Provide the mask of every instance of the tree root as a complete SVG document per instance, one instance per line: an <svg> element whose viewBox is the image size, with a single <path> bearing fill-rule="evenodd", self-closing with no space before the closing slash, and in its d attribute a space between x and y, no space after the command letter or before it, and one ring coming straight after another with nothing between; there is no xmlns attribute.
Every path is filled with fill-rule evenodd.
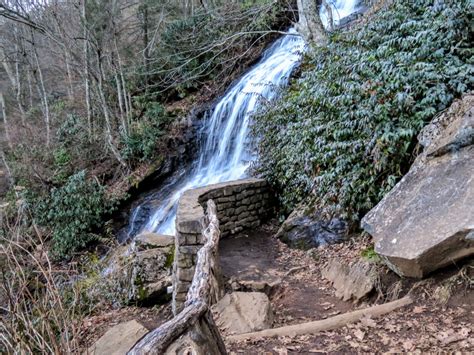
<svg viewBox="0 0 474 355"><path fill-rule="evenodd" d="M377 317L385 314L410 304L413 302L410 296L406 296L398 300L343 314L332 317L327 319L293 325L270 329L268 329L256 332L235 335L227 337L227 340L232 341L236 341L248 339L277 336L293 336L307 334L313 334L319 332L338 328L357 321L366 316Z"/></svg>

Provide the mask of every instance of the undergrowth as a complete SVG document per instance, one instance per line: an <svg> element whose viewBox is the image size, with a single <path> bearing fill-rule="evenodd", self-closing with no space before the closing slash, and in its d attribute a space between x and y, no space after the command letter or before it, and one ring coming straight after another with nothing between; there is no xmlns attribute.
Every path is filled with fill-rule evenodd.
<svg viewBox="0 0 474 355"><path fill-rule="evenodd" d="M162 31L154 53L147 66L141 69L149 71L147 89L144 94L149 101L153 98L164 100L186 97L189 93L200 89L206 81L223 87L229 83L233 73L242 69L252 50L265 44L272 30L283 29L289 22L285 15L291 1L281 0L252 0L241 2L228 2L210 12L200 8L192 17L181 17L167 24Z"/></svg>
<svg viewBox="0 0 474 355"><path fill-rule="evenodd" d="M100 230L103 225L103 216L113 210L114 201L106 199L104 186L94 179L87 179L85 170L69 177L65 184L60 187L52 188L49 193L41 196L34 195L28 196L28 200L33 208L36 221L52 230L52 255L58 259L70 258L76 252L87 246L91 242L100 238L94 231Z"/></svg>
<svg viewBox="0 0 474 355"><path fill-rule="evenodd" d="M316 49L305 58L302 77L292 85L279 102L266 107L255 116L253 131L259 138L259 158L256 169L279 190L282 205L287 213L301 201L330 215L338 214L355 223L388 192L408 169L413 159L417 141L416 137L421 128L439 112L447 108L453 100L472 88L473 77L472 42L472 7L469 1L398 0L386 9L379 12L359 28L333 33L327 46Z"/></svg>

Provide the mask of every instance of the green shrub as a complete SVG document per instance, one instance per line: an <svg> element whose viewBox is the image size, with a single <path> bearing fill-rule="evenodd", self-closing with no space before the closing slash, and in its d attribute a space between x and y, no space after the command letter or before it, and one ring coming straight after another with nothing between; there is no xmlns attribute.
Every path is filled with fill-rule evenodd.
<svg viewBox="0 0 474 355"><path fill-rule="evenodd" d="M379 263L381 260L380 256L376 253L373 246L371 246L367 248L362 250L361 253L361 257L366 260L370 262L377 263Z"/></svg>
<svg viewBox="0 0 474 355"><path fill-rule="evenodd" d="M68 114L62 121L56 133L56 141L61 143L63 145L68 147L72 146L84 148L88 144L91 137L89 137L87 127L85 123L86 119L75 114Z"/></svg>
<svg viewBox="0 0 474 355"><path fill-rule="evenodd" d="M140 121L134 122L127 135L122 136L122 147L121 151L124 159L133 164L134 161L151 161L155 156L158 141L166 132L166 128L173 118L166 113L161 104L157 103L149 103L146 107L144 115Z"/></svg>
<svg viewBox="0 0 474 355"><path fill-rule="evenodd" d="M86 180L86 171L82 171L71 176L63 186L51 190L49 196L42 198L36 200L36 217L39 223L52 229L52 236L53 244L52 248L54 256L58 258L68 258L75 252L85 247L89 243L97 239L97 235L92 232L103 225L102 219L103 214L112 211L112 204L106 201L104 187L94 180Z"/></svg>
<svg viewBox="0 0 474 355"><path fill-rule="evenodd" d="M306 60L304 73L277 104L267 107L255 117L254 132L260 138L257 170L269 179L281 193L281 201L287 212L305 198L307 204L319 208L331 215L335 213L355 222L387 193L407 170L412 160L418 132L435 114L448 107L454 98L471 89L473 81L472 38L472 10L469 0L434 1L424 0L404 1L400 0L379 12L360 28L334 34L327 47L316 49Z"/></svg>
<svg viewBox="0 0 474 355"><path fill-rule="evenodd" d="M61 147L53 151L54 162L54 166L53 164L54 170L53 181L58 184L61 184L65 182L67 178L71 173L72 169L71 164L71 157L67 149L63 147Z"/></svg>

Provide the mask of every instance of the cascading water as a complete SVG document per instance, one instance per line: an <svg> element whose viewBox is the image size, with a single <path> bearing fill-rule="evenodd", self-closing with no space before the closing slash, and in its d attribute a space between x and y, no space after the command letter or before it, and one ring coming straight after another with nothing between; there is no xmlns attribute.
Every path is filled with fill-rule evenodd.
<svg viewBox="0 0 474 355"><path fill-rule="evenodd" d="M184 191L194 188L245 177L247 168L255 157L248 145L249 129L251 114L258 106L260 99L272 100L278 92L277 88L286 84L292 71L298 63L305 46L304 42L295 30L290 30L288 34L278 40L266 50L261 60L236 83L219 101L203 126L202 136L204 143L200 150L199 156L190 173L175 182L172 190L168 196L162 198L162 203L152 215L144 227L143 231L154 231L165 234L174 234L175 230L174 222L178 200Z"/></svg>
<svg viewBox="0 0 474 355"><path fill-rule="evenodd" d="M346 18L357 10L360 2L360 0L326 0L330 6L332 10L332 14L335 25L338 25L342 19ZM321 6L320 13L320 17L323 23L326 28L328 27L328 15L325 6Z"/></svg>
<svg viewBox="0 0 474 355"><path fill-rule="evenodd" d="M175 220L178 200L186 190L216 183L239 179L246 176L246 172L251 162L255 159L255 155L249 147L249 127L251 116L262 100L273 100L278 93L278 89L287 84L291 73L298 64L306 44L294 29L290 29L288 34L279 39L265 51L262 59L237 82L219 101L203 126L202 137L203 144L200 150L198 159L192 166L189 173L184 174L163 187L159 195L159 204L141 230L171 235L175 233ZM133 237L136 222L135 220L142 206L138 206L132 214L128 236ZM356 4L357 0L343 2L338 1L339 9L344 9L350 4L352 13Z"/></svg>

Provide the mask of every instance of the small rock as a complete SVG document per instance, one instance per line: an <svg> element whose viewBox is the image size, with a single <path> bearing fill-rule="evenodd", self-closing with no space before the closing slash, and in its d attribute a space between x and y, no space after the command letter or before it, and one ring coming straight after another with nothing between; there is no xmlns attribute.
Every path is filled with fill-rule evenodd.
<svg viewBox="0 0 474 355"><path fill-rule="evenodd" d="M226 295L211 308L218 327L227 334L241 334L271 328L273 321L273 314L270 302L268 298L264 293L256 292L235 292Z"/></svg>
<svg viewBox="0 0 474 355"><path fill-rule="evenodd" d="M127 353L135 344L139 340L149 331L134 319L117 325L108 330L97 342L88 349L88 354L95 355L122 355Z"/></svg>
<svg viewBox="0 0 474 355"><path fill-rule="evenodd" d="M346 301L350 300L352 298L358 301L371 292L374 287L377 276L374 265L364 261L359 261L351 265L347 265L347 264L337 260L331 260L327 266L321 270L322 276L332 282L333 286L336 290L336 296Z"/></svg>
<svg viewBox="0 0 474 355"><path fill-rule="evenodd" d="M269 297L275 289L281 284L281 279L274 276L268 275L265 277L261 277L257 279L233 279L230 281L230 285L233 291L258 292L263 292Z"/></svg>

